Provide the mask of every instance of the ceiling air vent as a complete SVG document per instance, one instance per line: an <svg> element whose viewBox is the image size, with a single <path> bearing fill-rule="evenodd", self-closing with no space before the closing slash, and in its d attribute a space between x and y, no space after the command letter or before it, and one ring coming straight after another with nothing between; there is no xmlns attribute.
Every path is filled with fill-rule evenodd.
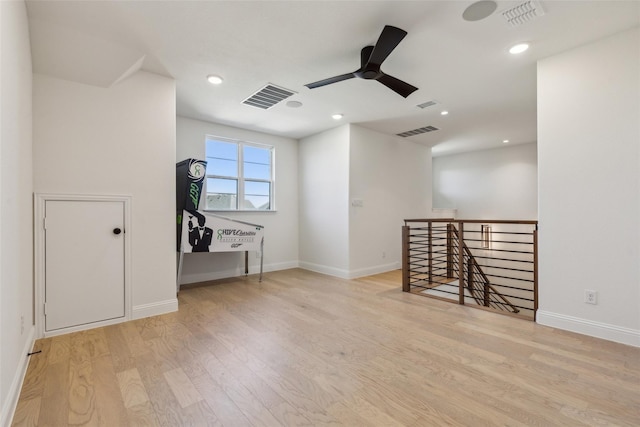
<svg viewBox="0 0 640 427"><path fill-rule="evenodd" d="M243 101L241 103L263 109L268 109L272 107L287 98L296 93L290 90L271 84L267 84L267 85Z"/></svg>
<svg viewBox="0 0 640 427"><path fill-rule="evenodd" d="M501 13L504 18L510 26L515 27L521 25L538 17L541 16L545 13L540 4L537 0L529 0L531 1L526 1L512 8L505 10Z"/></svg>
<svg viewBox="0 0 640 427"><path fill-rule="evenodd" d="M439 130L439 129L433 126L426 126L424 127L412 130L397 134L397 136L403 137L407 137L425 133Z"/></svg>
<svg viewBox="0 0 640 427"><path fill-rule="evenodd" d="M433 106L437 104L437 101L431 100L418 105L416 106L422 109L424 109Z"/></svg>

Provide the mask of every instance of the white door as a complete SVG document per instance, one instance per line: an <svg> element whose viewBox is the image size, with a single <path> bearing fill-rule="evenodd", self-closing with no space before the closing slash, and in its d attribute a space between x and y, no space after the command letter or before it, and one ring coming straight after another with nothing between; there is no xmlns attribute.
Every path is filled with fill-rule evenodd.
<svg viewBox="0 0 640 427"><path fill-rule="evenodd" d="M45 332L124 317L125 312L124 227L124 201L88 201L45 200Z"/></svg>

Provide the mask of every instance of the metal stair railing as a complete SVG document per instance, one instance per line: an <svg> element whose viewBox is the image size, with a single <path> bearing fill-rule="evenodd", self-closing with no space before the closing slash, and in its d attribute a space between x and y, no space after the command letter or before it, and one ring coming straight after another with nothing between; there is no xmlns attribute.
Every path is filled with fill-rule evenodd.
<svg viewBox="0 0 640 427"><path fill-rule="evenodd" d="M466 267L466 287L469 292L478 305L482 305L486 307L491 307L497 310L509 311L517 314L520 310L515 306L501 293L494 288L467 245L464 240L460 241L459 235L455 225L451 224L452 243L452 248L454 255L454 261L458 259L459 247L462 247L464 255L463 259L463 263Z"/></svg>
<svg viewBox="0 0 640 427"><path fill-rule="evenodd" d="M502 221L435 219L406 220L403 229L403 291L409 292L491 310L534 319L537 308L537 221Z"/></svg>

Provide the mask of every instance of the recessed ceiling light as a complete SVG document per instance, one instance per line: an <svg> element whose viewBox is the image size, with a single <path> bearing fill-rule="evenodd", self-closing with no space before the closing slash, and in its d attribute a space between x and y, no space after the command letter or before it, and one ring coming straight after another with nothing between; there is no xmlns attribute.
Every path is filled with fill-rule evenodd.
<svg viewBox="0 0 640 427"><path fill-rule="evenodd" d="M448 115L449 113L449 112L445 110L446 111L441 111L441 112L440 114L444 116L444 115Z"/></svg>
<svg viewBox="0 0 640 427"><path fill-rule="evenodd" d="M513 54L517 54L522 53L528 49L529 48L529 44L525 43L520 43L513 46L509 49L509 53Z"/></svg>
<svg viewBox="0 0 640 427"><path fill-rule="evenodd" d="M506 144L507 143L509 143L509 140L507 139L503 140L502 142Z"/></svg>
<svg viewBox="0 0 640 427"><path fill-rule="evenodd" d="M214 75L209 75L207 78L208 82L215 85L221 84L223 81L223 80L220 76Z"/></svg>
<svg viewBox="0 0 640 427"><path fill-rule="evenodd" d="M333 114L332 117L334 120L339 120L343 118L343 114L337 113L339 114Z"/></svg>

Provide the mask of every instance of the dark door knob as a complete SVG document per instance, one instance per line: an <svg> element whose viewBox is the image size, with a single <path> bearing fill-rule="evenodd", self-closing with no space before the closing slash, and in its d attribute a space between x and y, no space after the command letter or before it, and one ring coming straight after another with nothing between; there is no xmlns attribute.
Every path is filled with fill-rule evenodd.
<svg viewBox="0 0 640 427"><path fill-rule="evenodd" d="M118 235L123 231L119 228L115 228L114 227L113 232L115 235Z"/></svg>

